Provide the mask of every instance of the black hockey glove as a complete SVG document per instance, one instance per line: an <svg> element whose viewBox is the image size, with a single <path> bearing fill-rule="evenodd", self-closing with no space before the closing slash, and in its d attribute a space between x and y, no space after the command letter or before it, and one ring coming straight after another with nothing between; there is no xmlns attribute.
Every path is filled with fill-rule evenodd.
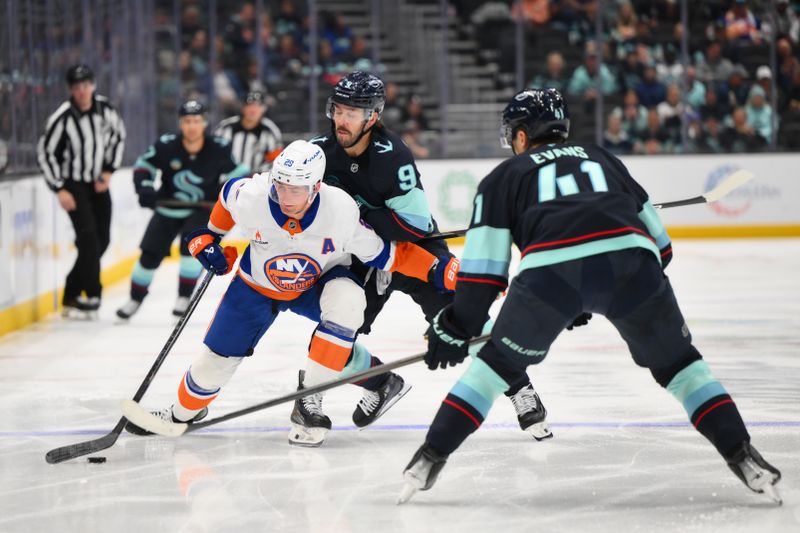
<svg viewBox="0 0 800 533"><path fill-rule="evenodd" d="M592 317L592 313L583 313L576 317L573 321L566 329L571 331L573 328L583 326L588 324Z"/></svg>
<svg viewBox="0 0 800 533"><path fill-rule="evenodd" d="M444 369L448 366L455 366L464 361L468 354L469 336L451 321L452 304L443 309L436 315L427 331L428 341L428 350L425 357L425 361L429 369L434 370L438 367Z"/></svg>
<svg viewBox="0 0 800 533"><path fill-rule="evenodd" d="M142 187L138 192L138 197L139 205L142 207L153 209L156 207L157 194L154 188L148 187Z"/></svg>

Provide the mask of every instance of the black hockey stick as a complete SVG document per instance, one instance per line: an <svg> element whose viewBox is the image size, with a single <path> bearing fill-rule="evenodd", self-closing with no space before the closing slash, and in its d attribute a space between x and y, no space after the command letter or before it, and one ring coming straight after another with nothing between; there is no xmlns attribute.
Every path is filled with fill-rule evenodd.
<svg viewBox="0 0 800 533"><path fill-rule="evenodd" d="M245 408L205 421L191 424L181 423L172 423L155 416L143 408L135 399L122 401L122 410L125 417L138 426L159 435L175 437L214 425L281 404L291 402L303 397L326 391L340 386L369 378L405 366L424 360L425 353L420 353L356 373L350 376L293 392L284 396ZM487 334L469 340L470 345L488 341L491 336Z"/></svg>
<svg viewBox="0 0 800 533"><path fill-rule="evenodd" d="M190 300L187 309L179 320L161 351L134 396L134 401L140 400L150 385L163 362L174 345L207 288L214 274L208 271ZM50 450L46 455L46 461L51 464L55 464L85 455L97 452L113 446L127 423L127 419L123 416L109 433L97 439L64 446Z"/></svg>
<svg viewBox="0 0 800 533"><path fill-rule="evenodd" d="M201 209L208 209L213 208L215 202L205 201L186 201L171 199L163 199L156 202L156 207L178 208Z"/></svg>
<svg viewBox="0 0 800 533"><path fill-rule="evenodd" d="M710 191L702 195L687 199L663 203L653 204L653 207L657 209L664 209L682 206L704 203L712 203L717 201L743 185L752 179L754 175L751 171L744 169L740 169L730 175ZM417 241L422 243L442 239L447 239L464 236L468 230L466 229L461 229L429 235Z"/></svg>

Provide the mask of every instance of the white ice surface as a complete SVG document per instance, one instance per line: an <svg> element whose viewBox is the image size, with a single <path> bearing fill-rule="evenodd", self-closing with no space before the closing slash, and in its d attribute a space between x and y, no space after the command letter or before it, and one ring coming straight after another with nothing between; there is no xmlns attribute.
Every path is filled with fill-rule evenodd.
<svg viewBox="0 0 800 533"><path fill-rule="evenodd" d="M322 449L296 449L287 445L289 403L176 439L122 435L113 447L98 454L108 458L105 464L89 464L85 457L51 466L43 458L51 448L99 437L110 431L120 417L119 400L132 397L176 323L169 314L177 287L177 264L168 262L158 271L151 295L129 325L117 325L112 315L127 297L127 283L107 288L99 323L67 322L57 317L0 339L0 532L128 532L195 531L390 532L647 531L797 532L800 524L800 240L678 241L669 274L697 345L737 403L758 450L782 472L782 508L747 490L731 473L709 443L688 425L684 409L643 370L635 366L613 328L602 317L559 338L544 363L528 370L548 410L555 438L538 444L518 429L511 403L500 397L484 425L451 457L435 487L396 507L403 468L420 443L440 401L464 369L433 372L419 365L399 371L415 388L371 429L356 431L349 417L361 393L354 385L329 392L324 403L335 427ZM313 323L284 313L212 406L212 417L293 391ZM201 348L201 339L228 279L215 279L142 403L156 408L170 404L182 373ZM422 314L409 298L397 293L363 342L387 362L424 350Z"/></svg>

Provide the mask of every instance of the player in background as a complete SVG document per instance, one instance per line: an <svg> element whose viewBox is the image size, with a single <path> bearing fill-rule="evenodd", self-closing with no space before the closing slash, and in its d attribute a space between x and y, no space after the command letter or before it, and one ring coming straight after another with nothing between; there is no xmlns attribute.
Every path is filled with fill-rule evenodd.
<svg viewBox="0 0 800 533"><path fill-rule="evenodd" d="M326 113L331 122L331 132L310 140L325 149L327 160L325 182L343 189L355 199L360 208L361 216L382 238L399 241L415 242L438 229L430 211L428 203L412 153L399 136L384 127L380 120L385 102L384 82L372 74L356 71L342 78L334 88L326 106ZM429 283L401 275L375 271L356 264L353 269L365 279L367 306L362 333L369 333L372 324L394 290L408 294L421 308L428 323L443 308L452 302L452 293L442 293ZM546 421L546 410L528 378L525 374L506 391L516 410L520 427L538 440L553 436ZM444 239L419 244L438 256L451 255ZM370 398L365 395L354 413L354 420L358 426L359 411L369 412ZM370 361L369 354L353 353L360 361ZM386 379L395 379L395 374L387 374ZM478 318L486 323L488 314Z"/></svg>
<svg viewBox="0 0 800 533"><path fill-rule="evenodd" d="M516 155L497 166L479 185L454 301L437 315L430 329L426 361L431 369L460 363L467 355L467 340L481 332L483 314L507 283L511 243L522 252L519 274L514 278L490 338L440 406L425 439L404 472L404 488L399 501L406 501L417 490L430 489L448 457L485 419L493 401L531 365L542 362L555 338L582 313L600 313L610 320L627 343L635 363L650 370L655 380L683 405L694 427L713 444L736 475L753 491L769 493L779 500L773 486L780 478L780 472L765 461L750 444L750 436L730 395L713 375L695 346L664 271L672 256L671 242L647 194L618 158L598 146L568 143L569 117L566 103L556 89L528 89L517 94L503 110L501 128L502 145L511 147Z"/></svg>
<svg viewBox="0 0 800 533"><path fill-rule="evenodd" d="M238 271L222 299L205 336L206 349L191 366L180 383L176 402L170 407L154 414L168 421L197 421L206 416L210 402L214 400L245 357L252 355L256 345L280 313L289 310L318 323L311 339L305 371L300 371L298 391L358 370L350 354L358 330L362 323L366 302L360 282L348 268L352 254L374 268L402 272L407 275L432 282L446 290L454 289L457 262L441 261L422 248L409 243L396 243L382 239L360 221L356 203L342 190L322 184L326 156L318 146L299 139L290 144L277 158L269 174L257 174L251 178L233 178L225 184L206 227L194 231L187 237L189 250L208 269L221 276L232 268L237 249L218 245L222 236L236 224L251 240L240 261ZM291 416L290 445L320 446L331 428L331 421L322 410L323 393L318 393L296 400ZM147 434L143 429L128 423L128 430L138 434Z"/></svg>
<svg viewBox="0 0 800 533"><path fill-rule="evenodd" d="M78 64L70 67L65 75L70 95L47 120L44 133L37 146L37 159L47 185L56 195L60 206L68 215L75 231L76 260L66 279L62 302L64 316L68 318L89 318L100 308L102 288L100 280L102 256L109 245L112 204L109 189L112 174L121 164L126 133L124 124L119 114L106 97L95 94L96 87L92 70L86 64Z"/></svg>
<svg viewBox="0 0 800 533"><path fill-rule="evenodd" d="M229 141L234 159L239 163L248 166L253 172L268 171L270 165L283 147L281 131L275 123L264 115L267 109L265 93L259 91L249 91L246 96L244 104L239 115L232 116L220 122L214 134Z"/></svg>
<svg viewBox="0 0 800 533"><path fill-rule="evenodd" d="M190 208L176 208L156 205L159 200L174 200L187 202L214 201L227 177L249 174L249 168L236 163L232 157L230 145L226 140L206 134L207 125L204 106L195 100L188 100L179 109L179 134L163 134L134 164L134 183L140 205L154 210L141 242L141 255L134 267L131 278L130 300L117 310L117 317L127 320L138 311L147 294L156 270L169 252L173 241L179 234L183 236L207 221L211 209L198 207ZM181 238L178 295L173 311L174 316L181 316L185 311L202 267L190 254L185 243ZM161 185L157 190L155 184L159 173Z"/></svg>

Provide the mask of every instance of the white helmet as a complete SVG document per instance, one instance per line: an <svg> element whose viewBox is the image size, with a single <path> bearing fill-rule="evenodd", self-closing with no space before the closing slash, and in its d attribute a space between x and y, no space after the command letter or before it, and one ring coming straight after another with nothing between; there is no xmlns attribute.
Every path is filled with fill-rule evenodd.
<svg viewBox="0 0 800 533"><path fill-rule="evenodd" d="M287 146L274 161L269 174L271 182L270 197L277 202L277 193L274 186L274 182L295 186L307 186L309 191L309 202L313 201L313 195L316 185L322 181L326 164L326 158L324 152L318 145L302 140L296 140Z"/></svg>

